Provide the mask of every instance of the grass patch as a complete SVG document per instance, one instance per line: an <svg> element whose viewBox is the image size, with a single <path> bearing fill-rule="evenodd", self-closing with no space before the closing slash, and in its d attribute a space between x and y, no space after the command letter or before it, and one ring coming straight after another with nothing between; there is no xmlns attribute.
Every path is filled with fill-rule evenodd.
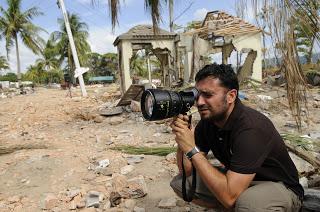
<svg viewBox="0 0 320 212"><path fill-rule="evenodd" d="M143 154L146 155L150 155L165 156L173 152L176 152L176 147L152 147L154 148L148 147L140 147L125 145L120 145L122 146L117 146L110 148L113 150L115 150L123 152L128 154L139 155Z"/></svg>
<svg viewBox="0 0 320 212"><path fill-rule="evenodd" d="M38 144L28 144L30 145L25 145L9 146L0 146L0 156L3 155L12 153L16 151L23 150L41 149L47 149L48 147L44 145Z"/></svg>
<svg viewBox="0 0 320 212"><path fill-rule="evenodd" d="M281 134L282 138L286 141L288 141L293 145L300 147L306 151L311 150L316 147L316 148L320 148L320 144L316 141L313 141L307 138L304 138L298 135L290 134Z"/></svg>

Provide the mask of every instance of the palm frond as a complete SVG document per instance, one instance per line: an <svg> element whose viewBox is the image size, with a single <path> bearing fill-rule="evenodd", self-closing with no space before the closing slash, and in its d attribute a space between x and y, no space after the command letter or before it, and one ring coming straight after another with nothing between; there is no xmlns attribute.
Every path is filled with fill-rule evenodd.
<svg viewBox="0 0 320 212"><path fill-rule="evenodd" d="M153 24L153 28L155 35L159 30L159 24L161 21L161 5L160 1L162 0L145 0L145 6L146 10L149 10L151 14Z"/></svg>
<svg viewBox="0 0 320 212"><path fill-rule="evenodd" d="M296 40L295 36L294 25L303 25L305 26L315 33L316 29L319 25L319 16L314 13L309 4L311 2L317 2L317 0L276 0L262 1L252 0L253 5L259 5L254 7L255 9L262 8L261 3L265 4L265 8L267 8L266 17L266 21L268 25L273 43L279 44L275 50L279 54L282 59L281 67L285 74L287 82L286 86L289 105L293 115L297 123L299 129L301 129L302 115L302 107L307 108L307 86L304 75L303 75L301 66L299 62L299 57L296 45ZM314 34L319 42L319 34ZM309 115L306 112L305 116Z"/></svg>
<svg viewBox="0 0 320 212"><path fill-rule="evenodd" d="M118 24L118 16L120 9L120 1L118 0L109 0L108 3L109 9L109 13L111 17L112 29L114 32L115 25Z"/></svg>

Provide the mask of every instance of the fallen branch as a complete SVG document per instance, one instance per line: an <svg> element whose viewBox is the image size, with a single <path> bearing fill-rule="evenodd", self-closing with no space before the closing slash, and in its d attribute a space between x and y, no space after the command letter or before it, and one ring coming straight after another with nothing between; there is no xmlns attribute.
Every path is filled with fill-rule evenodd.
<svg viewBox="0 0 320 212"><path fill-rule="evenodd" d="M312 165L315 167L313 168L319 169L320 167L320 161L318 160L314 157L308 152L301 149L299 149L293 145L292 146L289 142L285 142L285 144L289 151L293 152L295 154L301 158L308 162Z"/></svg>

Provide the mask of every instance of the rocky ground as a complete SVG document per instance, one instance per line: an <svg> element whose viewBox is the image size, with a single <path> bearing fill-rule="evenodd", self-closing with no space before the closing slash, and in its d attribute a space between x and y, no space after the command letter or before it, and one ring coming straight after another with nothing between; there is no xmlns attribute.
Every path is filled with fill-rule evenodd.
<svg viewBox="0 0 320 212"><path fill-rule="evenodd" d="M113 116L99 116L100 112L106 110L112 110L120 96L118 85L112 84L104 87L100 86L88 87L88 98L82 98L79 89L72 89L72 98L68 97L66 91L58 89L38 88L23 95L16 95L12 93L2 93L0 100L0 211L67 211L72 210L85 211L206 211L195 205L185 203L175 196L169 185L170 180L177 172L173 153L166 156L138 155L132 155L111 149L116 146L125 145L140 147L175 147L175 141L169 127L170 121L152 122L144 121L140 112L135 112L135 107L126 107L123 113ZM281 133L286 133L302 135L310 141L319 143L320 133L320 98L319 89L311 89L308 99L309 118L304 121L302 132L298 133L294 120L291 116L285 97L285 91L281 88L262 87L258 89L247 89L243 91L247 99L242 101L259 110L269 117ZM316 171L313 166L292 155L297 165L302 176L307 176L304 180L306 187L309 181L317 177ZM316 158L320 159L318 151L315 146L309 143L312 149L311 154ZM193 121L197 122L200 118L196 115Z"/></svg>

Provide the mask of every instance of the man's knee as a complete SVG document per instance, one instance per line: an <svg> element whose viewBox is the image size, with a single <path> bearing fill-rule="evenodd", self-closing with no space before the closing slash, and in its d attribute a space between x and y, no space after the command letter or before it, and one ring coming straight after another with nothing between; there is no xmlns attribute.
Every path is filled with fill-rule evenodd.
<svg viewBox="0 0 320 212"><path fill-rule="evenodd" d="M298 211L298 209L294 207L293 202L292 195L291 191L286 188L282 183L269 182L266 182L256 185L250 187L241 194L236 202L235 207L235 211L239 212L246 211L256 211L256 212L272 210L273 211Z"/></svg>
<svg viewBox="0 0 320 212"><path fill-rule="evenodd" d="M192 199L192 203L193 203L200 206L208 208L219 208L220 206L218 202L213 198L209 200L208 201L209 197L205 198L204 198L200 195L196 193L195 193L193 201ZM175 193L181 198L183 198L182 189L182 177L181 175L177 175L171 180L170 185ZM189 185L188 187L187 185L187 189L189 189ZM188 183L186 184L188 185Z"/></svg>

